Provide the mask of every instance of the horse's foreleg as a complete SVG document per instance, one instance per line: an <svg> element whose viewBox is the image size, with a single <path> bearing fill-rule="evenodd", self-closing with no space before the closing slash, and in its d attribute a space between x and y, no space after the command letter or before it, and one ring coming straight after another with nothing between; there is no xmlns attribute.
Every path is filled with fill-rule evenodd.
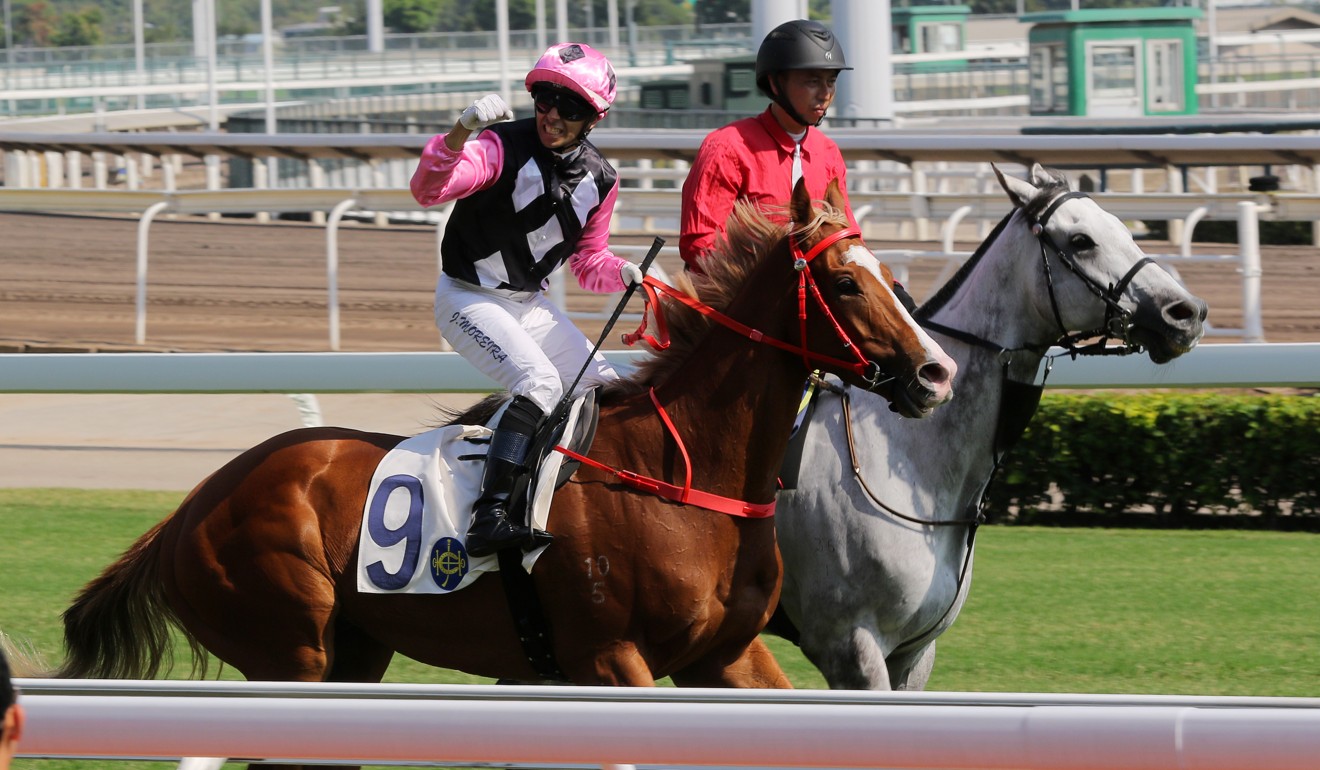
<svg viewBox="0 0 1320 770"><path fill-rule="evenodd" d="M917 653L899 658L893 658L888 661L892 688L896 690L904 690L919 691L924 690L932 672L936 649L936 642L932 641Z"/></svg>
<svg viewBox="0 0 1320 770"><path fill-rule="evenodd" d="M801 647L805 655L822 673L832 689L852 689L891 690L890 671L885 656L885 651L872 631L866 628L855 627L845 636L823 638L804 636L801 641Z"/></svg>
<svg viewBox="0 0 1320 770"><path fill-rule="evenodd" d="M722 662L712 657L702 660L672 675L672 679L676 685L687 687L727 687L791 689L793 686L764 642L758 636L732 663Z"/></svg>
<svg viewBox="0 0 1320 770"><path fill-rule="evenodd" d="M581 670L571 665L566 666L565 672L575 683L589 685L650 687L655 685L654 675L646 661L634 645L619 641L607 651L598 654L583 663Z"/></svg>

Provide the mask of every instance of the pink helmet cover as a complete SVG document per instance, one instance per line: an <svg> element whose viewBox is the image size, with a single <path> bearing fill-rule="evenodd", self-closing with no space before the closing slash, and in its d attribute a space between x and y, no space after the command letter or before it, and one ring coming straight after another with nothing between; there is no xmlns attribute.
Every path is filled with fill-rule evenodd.
<svg viewBox="0 0 1320 770"><path fill-rule="evenodd" d="M529 93L535 83L546 82L567 88L582 97L597 110L598 118L603 118L615 100L616 94L616 77L615 72L607 57L587 44L577 43L564 43L551 46L540 58L526 77L525 85Z"/></svg>

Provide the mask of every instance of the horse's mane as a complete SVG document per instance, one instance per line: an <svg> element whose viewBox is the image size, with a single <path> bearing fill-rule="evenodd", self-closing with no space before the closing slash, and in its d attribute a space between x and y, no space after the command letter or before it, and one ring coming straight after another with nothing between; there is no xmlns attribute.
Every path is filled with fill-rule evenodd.
<svg viewBox="0 0 1320 770"><path fill-rule="evenodd" d="M725 311L751 272L770 254L783 254L780 248L789 232L788 206L761 207L748 201L738 200L723 233L718 236L712 249L700 258L701 273L685 272L675 277L675 287L718 311ZM609 395L628 395L658 384L676 367L688 357L709 331L713 321L706 316L661 295L662 311L668 325L671 346L641 361L634 375L605 385L603 393ZM796 227L793 234L800 238L809 238L825 224L849 225L846 213L823 201L815 201L812 220Z"/></svg>
<svg viewBox="0 0 1320 770"><path fill-rule="evenodd" d="M927 319L937 310L945 305L962 287L983 256L1018 212L1016 208L1006 215L977 249L974 253L946 283L937 290L936 294L919 308L917 315L918 320ZM1023 215L1033 220L1041 214L1056 197L1069 191L1067 182L1052 180L1040 189L1021 210Z"/></svg>

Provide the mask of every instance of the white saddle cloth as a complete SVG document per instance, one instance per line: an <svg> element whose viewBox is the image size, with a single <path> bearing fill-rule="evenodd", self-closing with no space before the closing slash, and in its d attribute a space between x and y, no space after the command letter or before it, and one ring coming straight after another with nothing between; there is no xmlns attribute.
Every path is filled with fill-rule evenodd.
<svg viewBox="0 0 1320 770"><path fill-rule="evenodd" d="M485 426L450 425L403 440L384 457L373 474L361 525L357 582L359 592L445 594L472 584L482 572L499 570L497 556L470 557L463 544L475 500L479 493L491 429ZM538 528L545 528L558 472L565 458L560 452L550 452L533 483L532 502L533 520ZM564 435L571 436L582 405L581 398L573 405ZM530 572L545 546L525 554L521 564Z"/></svg>

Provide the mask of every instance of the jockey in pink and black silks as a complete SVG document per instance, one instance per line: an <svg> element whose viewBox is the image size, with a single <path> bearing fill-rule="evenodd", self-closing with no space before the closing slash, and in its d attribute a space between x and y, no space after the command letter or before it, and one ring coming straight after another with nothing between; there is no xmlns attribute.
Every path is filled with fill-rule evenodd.
<svg viewBox="0 0 1320 770"><path fill-rule="evenodd" d="M410 184L414 197L425 207L455 200L441 245L442 273L435 292L435 324L454 349L514 396L492 436L482 492L475 506L466 544L469 554L482 557L506 548L547 543L551 537L509 517L508 500L525 466L527 450L536 429L591 354L593 345L544 293L550 274L566 263L583 289L604 293L619 291L643 278L639 267L613 254L608 246L609 226L618 192L618 174L585 137L607 113L616 96L616 75L607 58L584 43L551 45L524 79L536 110L532 117L505 123L514 115L498 94L483 96L466 109L450 131L429 140ZM577 389L584 390L618 376L600 353L594 355Z"/></svg>

